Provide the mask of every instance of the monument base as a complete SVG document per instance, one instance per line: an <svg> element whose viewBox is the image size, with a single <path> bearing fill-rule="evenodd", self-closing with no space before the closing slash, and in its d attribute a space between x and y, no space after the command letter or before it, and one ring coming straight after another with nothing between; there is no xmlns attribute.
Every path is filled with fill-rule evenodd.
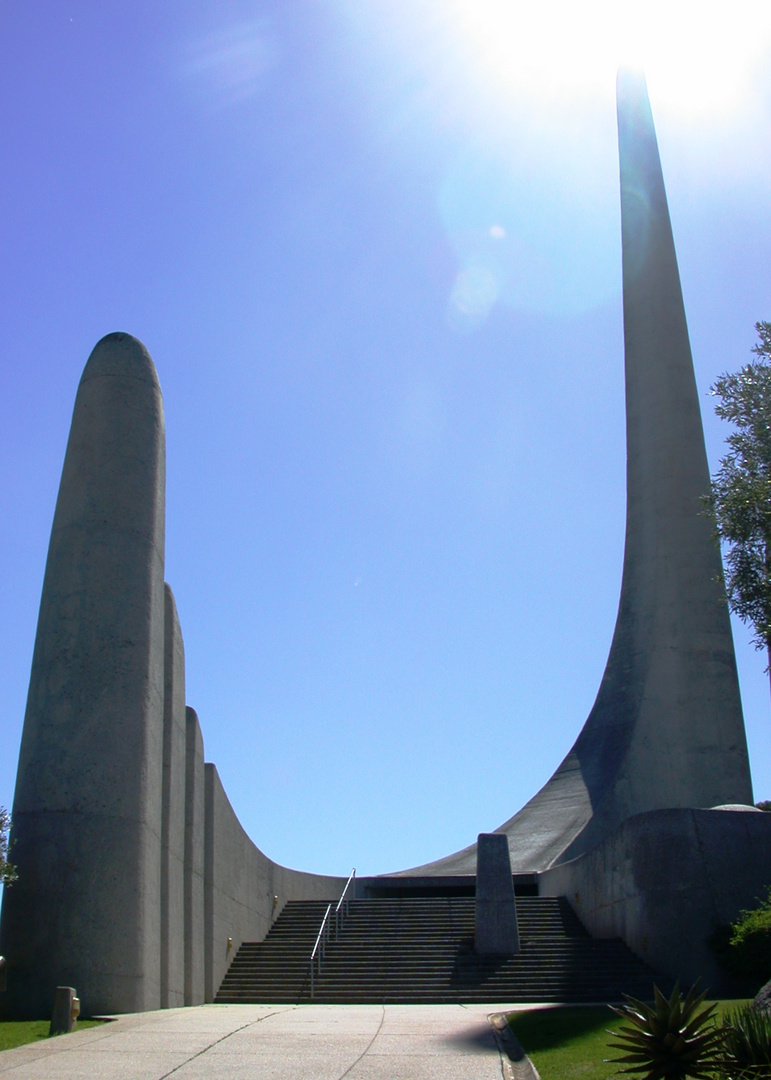
<svg viewBox="0 0 771 1080"><path fill-rule="evenodd" d="M711 995L753 994L759 989L745 986L721 968L707 941L717 928L735 921L740 912L766 896L771 879L771 815L749 807L725 809L665 809L638 814L622 823L611 835L587 853L542 873L538 878L541 896L566 896L590 934L599 938L620 937L638 956L659 971L688 985L700 979Z"/></svg>

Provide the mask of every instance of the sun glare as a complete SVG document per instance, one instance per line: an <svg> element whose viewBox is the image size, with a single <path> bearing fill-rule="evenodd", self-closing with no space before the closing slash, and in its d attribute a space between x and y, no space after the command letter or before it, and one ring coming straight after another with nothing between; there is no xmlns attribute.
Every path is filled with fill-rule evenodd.
<svg viewBox="0 0 771 1080"><path fill-rule="evenodd" d="M542 0L538 4L521 0L453 0L460 30L486 69L518 92L560 95L578 90L589 92L609 82L618 66L626 64L643 67L657 99L682 112L730 112L743 96L751 71L771 44L771 4L754 0L735 0L731 3L703 0L639 0L634 4L618 0Z"/></svg>

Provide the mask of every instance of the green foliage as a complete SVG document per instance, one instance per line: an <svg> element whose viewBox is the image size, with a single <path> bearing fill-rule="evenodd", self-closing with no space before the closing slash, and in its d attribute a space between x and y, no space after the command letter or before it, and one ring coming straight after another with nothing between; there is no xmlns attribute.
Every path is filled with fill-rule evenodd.
<svg viewBox="0 0 771 1080"><path fill-rule="evenodd" d="M729 450L713 478L707 504L714 517L718 537L725 546L725 585L731 609L753 627L755 647L771 651L771 322L760 322L755 325L761 341L752 350L758 358L735 373L720 376L711 391L719 400L715 413L735 426L727 440Z"/></svg>
<svg viewBox="0 0 771 1080"><path fill-rule="evenodd" d="M620 1019L611 1015L607 1005L544 1007L521 1010L508 1014L507 1019L509 1026L544 1080L608 1080L608 1067L602 1060L606 1051L608 1023L614 1028L620 1026Z"/></svg>
<svg viewBox="0 0 771 1080"><path fill-rule="evenodd" d="M518 1010L507 1015L509 1026L544 1080L608 1080L613 1067L602 1061L607 1052L608 1034L615 1035L622 1022L621 1018L613 1015L607 1005L547 1006ZM717 1016L736 1006L739 1002L716 1002Z"/></svg>
<svg viewBox="0 0 771 1080"><path fill-rule="evenodd" d="M609 1044L610 1048L622 1052L622 1056L608 1061L627 1065L621 1072L644 1074L645 1080L685 1080L686 1076L698 1080L707 1080L714 1071L726 1036L726 1031L715 1024L715 1004L702 1008L706 992L698 992L698 983L691 988L683 1001L678 983L668 1000L654 985L655 1003L651 1006L625 995L628 1005L615 1010L627 1022L613 1035L617 1042Z"/></svg>
<svg viewBox="0 0 771 1080"><path fill-rule="evenodd" d="M766 981L771 975L771 887L765 900L759 901L757 907L742 911L737 920L728 927L720 928L709 941L723 966L736 975L750 977Z"/></svg>
<svg viewBox="0 0 771 1080"><path fill-rule="evenodd" d="M48 1038L50 1019L29 1021L0 1021L0 1051L9 1049ZM100 1025L106 1022L102 1020L79 1020L76 1025L76 1030Z"/></svg>
<svg viewBox="0 0 771 1080"><path fill-rule="evenodd" d="M728 1026L724 1052L726 1060L719 1071L732 1080L749 1080L756 1076L771 1076L771 1016L767 1012L755 1010L751 1004L745 1004L727 1014L725 1020Z"/></svg>
<svg viewBox="0 0 771 1080"><path fill-rule="evenodd" d="M9 834L11 823L10 815L5 807L0 806L0 882L7 885L17 879L16 867L8 861L9 843Z"/></svg>
<svg viewBox="0 0 771 1080"><path fill-rule="evenodd" d="M766 812L771 812L771 800L763 800L755 804L756 808Z"/></svg>

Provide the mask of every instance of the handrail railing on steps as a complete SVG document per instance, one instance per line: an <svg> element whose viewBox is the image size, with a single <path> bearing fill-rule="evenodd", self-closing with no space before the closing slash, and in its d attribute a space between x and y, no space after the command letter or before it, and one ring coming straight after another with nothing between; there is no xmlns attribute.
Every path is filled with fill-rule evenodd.
<svg viewBox="0 0 771 1080"><path fill-rule="evenodd" d="M335 940L337 940L339 930L348 914L349 908L349 904L351 897L347 896L350 888L352 894L355 889L355 881L356 869L353 868L336 907L335 912Z"/></svg>
<svg viewBox="0 0 771 1080"><path fill-rule="evenodd" d="M316 967L320 975L322 962L330 934L332 903L328 903L312 952L310 964L310 998L314 998ZM339 931L347 914L351 897L347 895L351 886L355 887L355 877L356 871L354 867L335 909L334 917L335 929L335 941Z"/></svg>

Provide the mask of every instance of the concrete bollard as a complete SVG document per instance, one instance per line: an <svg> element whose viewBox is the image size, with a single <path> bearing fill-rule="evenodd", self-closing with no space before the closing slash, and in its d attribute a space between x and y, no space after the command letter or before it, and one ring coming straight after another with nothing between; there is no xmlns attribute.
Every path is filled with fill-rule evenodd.
<svg viewBox="0 0 771 1080"><path fill-rule="evenodd" d="M475 949L478 954L509 956L517 954L520 949L514 891L507 835L495 834L479 834L477 848L476 898L475 909Z"/></svg>
<svg viewBox="0 0 771 1080"><path fill-rule="evenodd" d="M74 1029L80 1010L80 1002L74 987L58 986L55 992L53 1011L49 1032L49 1037L70 1032Z"/></svg>

